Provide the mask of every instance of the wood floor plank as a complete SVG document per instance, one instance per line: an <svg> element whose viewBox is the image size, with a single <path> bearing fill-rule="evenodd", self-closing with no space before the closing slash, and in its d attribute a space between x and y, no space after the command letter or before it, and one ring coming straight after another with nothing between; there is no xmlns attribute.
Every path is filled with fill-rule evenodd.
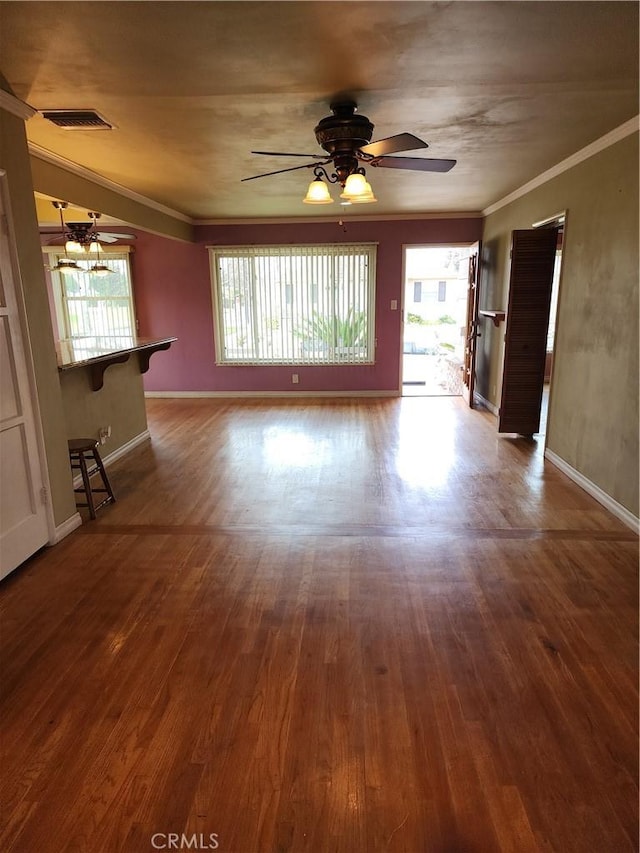
<svg viewBox="0 0 640 853"><path fill-rule="evenodd" d="M109 471L119 500L54 548L40 553L0 585L1 657L0 849L9 853L138 853L152 850L153 833L176 833L192 845L215 834L226 853L534 853L629 853L638 849L638 541L636 535L543 459L536 442L498 438L492 416L470 411L453 398L399 400L149 400L150 442L123 458Z"/></svg>

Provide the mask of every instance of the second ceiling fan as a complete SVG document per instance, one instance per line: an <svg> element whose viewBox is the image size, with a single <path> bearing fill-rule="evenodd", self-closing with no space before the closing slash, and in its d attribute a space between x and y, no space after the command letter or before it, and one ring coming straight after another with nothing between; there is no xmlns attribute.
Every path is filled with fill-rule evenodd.
<svg viewBox="0 0 640 853"><path fill-rule="evenodd" d="M99 212L87 212L90 222L66 222L62 213L68 208L68 202L52 201L53 207L59 211L61 226L61 236L65 243L65 247L68 252L77 252L86 251L91 244L114 243L120 240L135 240L137 235L121 232L111 232L98 230L98 220L102 217Z"/></svg>

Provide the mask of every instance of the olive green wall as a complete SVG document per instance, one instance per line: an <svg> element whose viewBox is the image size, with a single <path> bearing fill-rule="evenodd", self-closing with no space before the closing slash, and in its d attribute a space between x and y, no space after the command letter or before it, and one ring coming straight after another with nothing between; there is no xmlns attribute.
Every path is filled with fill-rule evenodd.
<svg viewBox="0 0 640 853"><path fill-rule="evenodd" d="M33 180L33 190L87 209L97 211L154 233L187 241L194 241L194 228L190 221L186 221L137 201L116 191L40 158L36 155L31 155L31 168Z"/></svg>
<svg viewBox="0 0 640 853"><path fill-rule="evenodd" d="M484 224L481 308L504 308L507 304L511 230L526 228L557 213L567 210L546 447L637 517L639 513L638 488L638 275L638 136L636 132L489 215ZM505 324L496 330L490 322L483 322L478 357L478 392L494 405L499 407Z"/></svg>
<svg viewBox="0 0 640 853"><path fill-rule="evenodd" d="M96 392L92 391L89 382L89 372L87 368L78 368L62 372L60 378L68 437L99 437L100 427L112 426L111 436L99 450L104 457L126 444L147 430L147 425L143 386L137 354L132 354L127 362L111 366L105 371L103 388ZM117 481L113 485L117 496Z"/></svg>
<svg viewBox="0 0 640 853"><path fill-rule="evenodd" d="M112 436L101 449L106 456L147 430L142 381L137 356L132 356L127 363L110 367L105 373L103 389L95 393L90 389L87 369L79 368L61 376L58 370L35 204L31 167L37 161L29 156L24 120L0 108L0 167L6 171L26 310L26 319L33 358L49 480L54 523L59 527L76 513L67 443L69 437L97 437L100 427L112 425ZM184 228L190 233L191 227L149 209L147 217L139 205L67 172L68 184L61 170L54 166L45 170L50 177L55 176L57 183L42 182L38 187L43 192L75 200L91 209L100 209L103 201L109 200L109 206L104 209L117 218L126 218L132 213L131 220L142 227L180 237ZM121 199L121 206L110 197Z"/></svg>
<svg viewBox="0 0 640 853"><path fill-rule="evenodd" d="M34 201L24 121L0 108L0 166L7 174L11 211L15 231L19 266L26 310L26 320L34 367L38 403L41 417L54 521L57 527L76 513L68 456L66 427L53 338Z"/></svg>

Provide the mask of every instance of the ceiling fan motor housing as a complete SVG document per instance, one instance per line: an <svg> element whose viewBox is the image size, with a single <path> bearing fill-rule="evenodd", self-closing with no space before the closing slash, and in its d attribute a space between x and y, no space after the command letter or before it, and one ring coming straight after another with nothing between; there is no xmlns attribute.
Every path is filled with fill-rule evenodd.
<svg viewBox="0 0 640 853"><path fill-rule="evenodd" d="M357 107L353 101L346 101L330 104L333 115L327 116L319 121L315 129L317 143L332 157L338 179L343 186L349 175L356 171L359 166L356 152L370 141L373 134L373 125L366 116L360 116L355 114Z"/></svg>
<svg viewBox="0 0 640 853"><path fill-rule="evenodd" d="M315 133L318 144L333 157L337 155L351 155L355 160L355 152L362 147L370 142L375 127L366 116L355 114L356 106L355 102L331 103L333 115L323 118L315 128Z"/></svg>
<svg viewBox="0 0 640 853"><path fill-rule="evenodd" d="M95 222L88 223L67 223L67 227L72 238L82 245L89 243L93 238L93 232L95 228Z"/></svg>

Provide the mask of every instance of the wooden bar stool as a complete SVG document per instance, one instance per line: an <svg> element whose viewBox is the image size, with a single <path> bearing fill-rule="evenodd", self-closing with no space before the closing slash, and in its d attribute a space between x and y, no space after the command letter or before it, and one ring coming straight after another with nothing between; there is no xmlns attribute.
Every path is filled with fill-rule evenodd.
<svg viewBox="0 0 640 853"><path fill-rule="evenodd" d="M70 461L72 470L80 470L84 486L73 490L78 493L83 493L86 497L86 501L75 505L88 507L91 518L95 519L97 510L109 503L116 501L101 458L98 449L98 440L90 438L70 439L68 443ZM102 479L103 488L92 488L90 478L99 473ZM98 503L93 499L96 493L106 494L105 498Z"/></svg>

